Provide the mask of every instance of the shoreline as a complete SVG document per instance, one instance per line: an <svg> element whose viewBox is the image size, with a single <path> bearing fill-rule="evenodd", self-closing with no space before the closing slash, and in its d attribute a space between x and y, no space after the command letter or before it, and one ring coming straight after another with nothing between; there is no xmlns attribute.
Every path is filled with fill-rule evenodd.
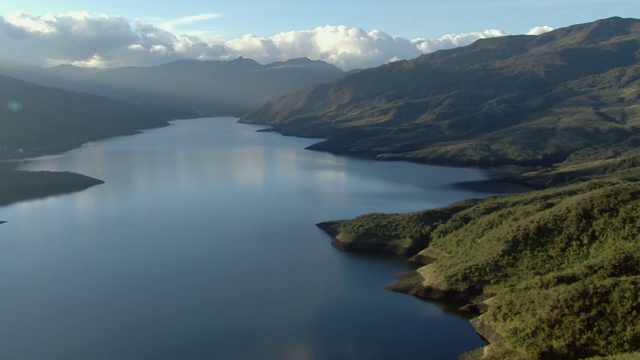
<svg viewBox="0 0 640 360"><path fill-rule="evenodd" d="M512 163L479 165L440 161L428 162L413 158L400 156L394 157L382 157L373 153L363 152L349 152L332 149L328 147L315 147L328 139L314 136L307 136L284 132L273 124L254 122L244 122L241 117L237 119L237 124L266 126L267 128L257 130L255 132L276 133L282 136L293 137L304 139L314 139L319 141L306 147L305 150L318 152L358 159L385 162L402 162L427 166L469 169L477 169L491 172L492 176L486 180L471 181L449 184L448 187L491 193L498 195L515 193L540 189L547 187L540 184L537 177L521 178L524 174L551 168L551 166L534 165L530 166L518 165ZM508 184L507 189L500 187L499 183ZM494 190L485 190L487 185L492 186Z"/></svg>
<svg viewBox="0 0 640 360"><path fill-rule="evenodd" d="M125 136L134 136L142 133L146 130L156 129L171 126L170 121L166 121L158 126L140 128L133 131L124 132L103 137L94 138L82 143L75 142L55 148L50 148L39 151L29 151L22 153L17 157L0 155L0 207L30 200L80 191L96 185L105 184L103 180L98 179L78 173L67 171L35 171L17 170L20 164L43 157L58 156L81 147L92 142Z"/></svg>

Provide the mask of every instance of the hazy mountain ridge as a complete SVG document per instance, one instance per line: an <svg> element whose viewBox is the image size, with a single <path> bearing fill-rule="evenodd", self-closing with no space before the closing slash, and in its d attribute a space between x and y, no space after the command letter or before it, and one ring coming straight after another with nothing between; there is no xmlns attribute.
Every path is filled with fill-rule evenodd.
<svg viewBox="0 0 640 360"><path fill-rule="evenodd" d="M383 159L402 159L423 162L468 165L548 165L563 160L573 152L592 145L621 141L637 133L638 114L632 108L638 100L638 61L640 57L640 20L612 18L560 29L538 36L512 36L480 40L469 46L427 54L413 60L402 61L363 71L332 83L317 85L263 106L242 117L241 121L268 124L284 134L329 138L311 148L340 153L373 156ZM569 133L576 141L564 140Z"/></svg>
<svg viewBox="0 0 640 360"><path fill-rule="evenodd" d="M155 115L165 118L228 115L238 116L257 106L296 90L302 89L312 85L337 79L345 75L342 70L325 62L306 59L296 59L264 65L250 59L239 58L229 61L181 60L157 66L143 67L124 67L108 69L83 68L67 65L44 69L11 67L6 67L0 71L8 75L37 84L96 94L127 102L153 110Z"/></svg>
<svg viewBox="0 0 640 360"><path fill-rule="evenodd" d="M103 97L41 86L0 75L0 149L0 158L14 158L50 154L71 149L89 141L115 136L135 134L141 129L165 126L169 123L155 117L135 106Z"/></svg>

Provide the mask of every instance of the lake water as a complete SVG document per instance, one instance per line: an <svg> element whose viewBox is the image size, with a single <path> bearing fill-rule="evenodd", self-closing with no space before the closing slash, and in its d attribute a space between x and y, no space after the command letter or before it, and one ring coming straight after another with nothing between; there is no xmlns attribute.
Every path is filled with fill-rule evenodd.
<svg viewBox="0 0 640 360"><path fill-rule="evenodd" d="M71 170L101 179L107 183L83 191L0 207L0 240L0 359L451 359L483 344L467 321L417 298L384 290L396 274L413 269L403 258L344 253L332 248L329 237L313 225L321 221L348 218L371 212L405 212L444 205L465 198L491 195L449 186L456 182L489 180L491 173L482 170L434 167L398 162L375 162L304 150L315 141L255 131L261 127L239 124L232 117L174 121L170 127L150 130L142 134L92 143L62 155L36 159L21 166L30 170Z"/></svg>

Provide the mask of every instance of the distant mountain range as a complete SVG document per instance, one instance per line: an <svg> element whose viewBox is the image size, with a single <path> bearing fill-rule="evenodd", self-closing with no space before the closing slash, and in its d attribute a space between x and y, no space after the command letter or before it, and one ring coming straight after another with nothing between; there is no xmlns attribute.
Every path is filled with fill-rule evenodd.
<svg viewBox="0 0 640 360"><path fill-rule="evenodd" d="M362 71L331 83L316 85L265 105L243 116L241 122L269 124L282 134L328 138L311 148L337 153L455 165L549 165L564 160L575 151L599 144L617 143L636 135L640 129L640 91L640 19L611 18L560 29L538 36L512 36L479 40L469 46L427 54L413 60L401 61Z"/></svg>
<svg viewBox="0 0 640 360"><path fill-rule="evenodd" d="M36 84L95 94L141 106L153 112L157 116L167 119L202 116L227 115L239 116L257 106L291 92L305 88L318 83L331 81L343 77L346 73L334 66L324 62L305 59L296 59L263 65L245 57L229 61L211 61L183 60L152 67L124 67L109 69L82 68L68 65L46 68L6 66L0 68L0 73Z"/></svg>

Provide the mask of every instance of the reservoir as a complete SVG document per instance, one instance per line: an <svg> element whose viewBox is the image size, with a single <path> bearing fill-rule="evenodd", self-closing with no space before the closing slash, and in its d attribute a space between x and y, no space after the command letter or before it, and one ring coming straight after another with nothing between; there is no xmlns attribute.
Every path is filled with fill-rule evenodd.
<svg viewBox="0 0 640 360"><path fill-rule="evenodd" d="M399 257L339 252L330 245L331 238L313 224L375 212L408 212L445 205L458 200L493 195L475 188L451 186L456 183L490 180L493 174L485 170L436 167L400 162L379 162L338 156L303 149L318 140L285 137L275 133L256 132L261 126L238 124L236 118L207 118L173 121L170 127L149 130L139 135L115 138L87 144L65 154L35 159L20 166L27 170L75 171L107 182L80 192L27 201L0 208L0 242L0 359L87 359L453 359L464 352L483 346L468 321L420 299L384 290L384 286L394 282L393 275L414 269L411 264Z"/></svg>

